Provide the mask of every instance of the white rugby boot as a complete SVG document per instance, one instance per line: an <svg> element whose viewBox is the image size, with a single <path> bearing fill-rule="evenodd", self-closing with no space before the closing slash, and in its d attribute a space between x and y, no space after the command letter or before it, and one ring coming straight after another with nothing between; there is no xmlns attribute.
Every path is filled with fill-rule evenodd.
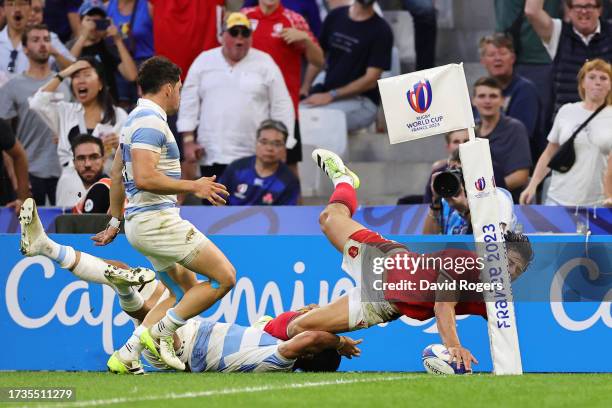
<svg viewBox="0 0 612 408"><path fill-rule="evenodd" d="M31 257L39 255L43 255L49 252L50 241L45 232L37 212L36 202L31 198L27 198L22 205L19 216L19 220L21 227L20 252L26 256Z"/></svg>
<svg viewBox="0 0 612 408"><path fill-rule="evenodd" d="M142 267L140 267L125 269L109 264L103 273L106 279L115 285L132 286L136 286L143 285L156 279L156 272L150 269Z"/></svg>
<svg viewBox="0 0 612 408"><path fill-rule="evenodd" d="M353 188L358 189L360 185L360 179L355 173L345 166L341 158L337 154L325 149L315 149L312 153L312 158L317 166L321 168L329 177L333 183L335 179L343 176L347 176L352 180Z"/></svg>

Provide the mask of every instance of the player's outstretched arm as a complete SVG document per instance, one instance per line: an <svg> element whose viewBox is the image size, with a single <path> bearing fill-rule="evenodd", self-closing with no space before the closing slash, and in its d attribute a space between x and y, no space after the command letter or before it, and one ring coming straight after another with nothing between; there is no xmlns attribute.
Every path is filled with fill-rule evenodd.
<svg viewBox="0 0 612 408"><path fill-rule="evenodd" d="M282 343L279 347L279 351L284 358L293 359L312 354L316 354L325 350L332 349L338 350L339 354L343 355L349 358L360 356L361 351L357 346L363 340L354 340L345 336L339 336L327 332L319 331L307 331L297 335L289 341Z"/></svg>
<svg viewBox="0 0 612 408"><path fill-rule="evenodd" d="M156 169L161 154L145 149L131 148L132 160L132 167L135 186L139 189L157 194L173 194L192 193L198 197L206 199L214 205L222 205L226 202L224 198L230 194L224 185L215 182L216 177L203 177L195 181L175 179L167 176Z"/></svg>
<svg viewBox="0 0 612 408"><path fill-rule="evenodd" d="M117 220L122 220L123 218L125 195L125 191L122 179L123 160L122 155L122 147L120 146L116 151L111 170L110 206L110 211L113 218ZM103 246L108 244L114 240L120 230L119 225L112 225L109 223L105 230L98 233L92 239L95 243L96 246Z"/></svg>
<svg viewBox="0 0 612 408"><path fill-rule="evenodd" d="M451 360L456 362L458 368L464 365L467 370L471 370L471 362L478 363L477 359L472 355L470 351L461 345L456 328L455 306L458 302L436 302L434 306L434 311L436 318L437 327L443 342L449 352Z"/></svg>

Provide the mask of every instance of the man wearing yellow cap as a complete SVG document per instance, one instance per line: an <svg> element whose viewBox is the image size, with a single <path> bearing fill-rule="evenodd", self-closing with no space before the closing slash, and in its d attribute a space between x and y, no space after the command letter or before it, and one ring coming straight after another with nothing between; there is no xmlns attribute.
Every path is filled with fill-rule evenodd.
<svg viewBox="0 0 612 408"><path fill-rule="evenodd" d="M222 46L202 53L194 61L188 72L183 89L177 125L178 131L183 133L183 141L186 160L199 160L202 176L221 176L227 164L237 159L254 155L256 141L254 136L260 123L267 119L282 121L290 131L286 147L291 148L296 143L293 133L294 111L288 91L279 68L268 54L252 48L252 29L250 20L242 13L231 13L225 21L221 40Z"/></svg>

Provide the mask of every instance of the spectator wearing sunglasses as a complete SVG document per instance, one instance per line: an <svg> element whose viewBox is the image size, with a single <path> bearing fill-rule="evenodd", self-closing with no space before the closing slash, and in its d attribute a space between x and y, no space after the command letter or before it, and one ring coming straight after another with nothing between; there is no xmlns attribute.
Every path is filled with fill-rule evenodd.
<svg viewBox="0 0 612 408"><path fill-rule="evenodd" d="M5 0L4 7L7 21L7 25L0 33L0 71L3 71L9 78L26 71L29 65L28 58L24 51L22 43L22 37L27 27L38 24L43 21L41 12L39 22L32 13L33 7L31 0ZM74 59L68 50L53 33L50 32L50 43L48 49L50 57L48 62L52 67L56 61L59 68L64 68L71 64ZM35 6L36 10L42 9L41 1L37 0Z"/></svg>
<svg viewBox="0 0 612 408"><path fill-rule="evenodd" d="M228 205L297 205L300 189L299 180L282 160L287 151L285 145L288 135L288 129L282 122L272 119L268 119L263 121L257 130L255 155L233 161L227 168L220 179L220 183L224 184L230 193L228 200Z"/></svg>
<svg viewBox="0 0 612 408"><path fill-rule="evenodd" d="M202 176L209 177L215 175L219 178L228 164L235 160L255 154L255 138L253 137L262 121L268 118L273 118L285 124L293 124L295 119L293 105L280 70L269 55L261 51L251 48L251 21L242 13L231 13L225 22L222 37L222 46L202 53L194 61L188 72L182 92L177 124L178 131L183 134L183 152L187 162L199 161ZM296 143L293 134L293 127L289 126L287 147L292 148Z"/></svg>

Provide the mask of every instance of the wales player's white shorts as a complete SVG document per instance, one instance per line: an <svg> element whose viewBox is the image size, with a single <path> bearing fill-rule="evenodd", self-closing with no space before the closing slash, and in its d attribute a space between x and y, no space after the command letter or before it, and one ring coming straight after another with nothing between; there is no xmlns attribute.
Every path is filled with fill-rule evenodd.
<svg viewBox="0 0 612 408"><path fill-rule="evenodd" d="M135 214L125 221L125 230L128 241L134 248L147 257L156 271L165 271L177 263L188 263L209 241L207 237L199 231L188 221L180 217L178 207L155 211L148 211Z"/></svg>
<svg viewBox="0 0 612 408"><path fill-rule="evenodd" d="M365 290L361 287L363 265L371 254L372 250L371 244L388 244L394 247L398 244L393 241L387 240L375 232L365 229L358 231L351 235L344 246L343 253L342 269L350 275L355 281L357 285L347 292L349 307L349 330L357 330L397 319L400 315L396 308L389 302L378 297L371 296L371 291Z"/></svg>

